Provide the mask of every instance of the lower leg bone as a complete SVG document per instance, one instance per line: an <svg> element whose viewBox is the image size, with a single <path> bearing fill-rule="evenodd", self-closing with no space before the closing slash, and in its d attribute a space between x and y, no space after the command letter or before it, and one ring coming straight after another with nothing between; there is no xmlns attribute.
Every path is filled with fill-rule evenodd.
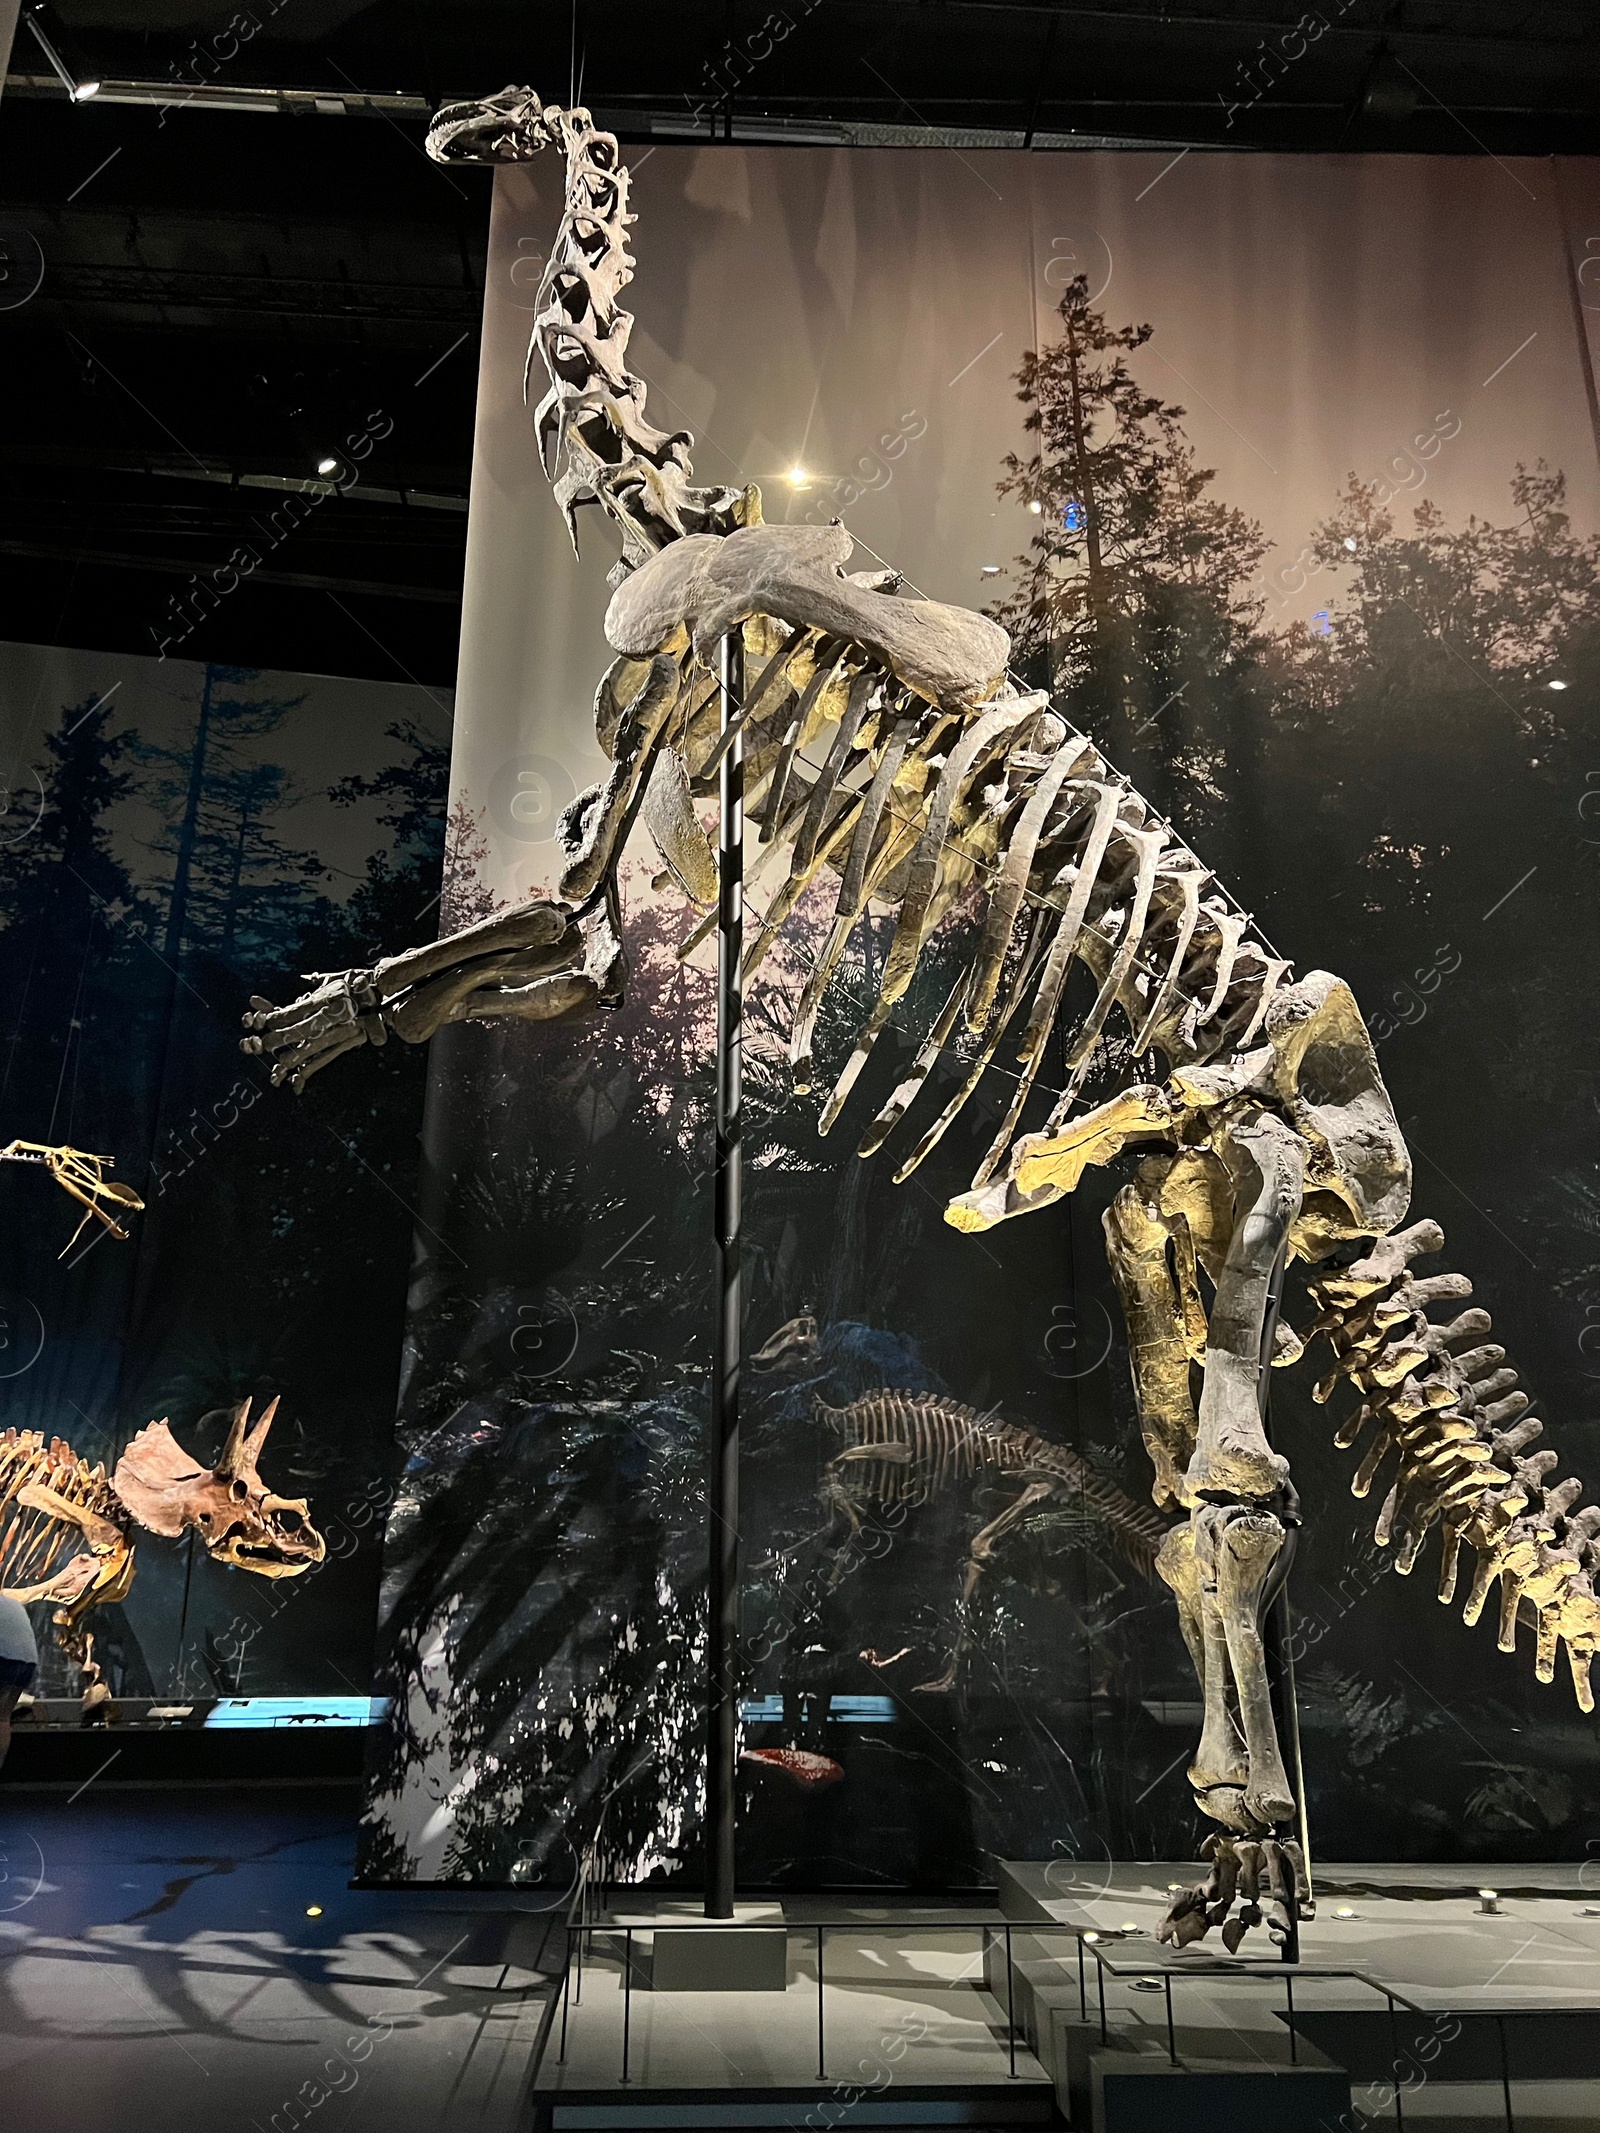
<svg viewBox="0 0 1600 2133"><path fill-rule="evenodd" d="M1267 1511L1201 1513L1219 1523L1215 1544L1218 1610L1226 1639L1229 1663L1237 1690L1249 1763L1249 1781L1245 1795L1245 1810L1266 1830L1290 1818L1295 1805L1278 1744L1260 1625L1264 1594L1269 1578L1287 1537L1280 1521Z"/></svg>

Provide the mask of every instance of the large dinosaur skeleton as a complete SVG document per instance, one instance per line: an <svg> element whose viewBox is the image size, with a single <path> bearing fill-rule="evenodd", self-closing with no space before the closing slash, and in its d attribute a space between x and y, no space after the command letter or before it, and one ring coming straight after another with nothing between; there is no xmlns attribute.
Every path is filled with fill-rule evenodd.
<svg viewBox="0 0 1600 2133"><path fill-rule="evenodd" d="M920 1693L946 1693L956 1688L973 1642L972 1612L979 1585L1004 1537L1050 1509L1074 1504L1090 1514L1129 1564L1146 1578L1152 1575L1168 1526L1149 1506L1137 1503L1067 1448L1036 1433L938 1394L878 1388L836 1409L814 1394L809 1402L812 1418L843 1446L824 1466L818 1492L826 1524L787 1554L815 1544L832 1555L825 1590L836 1591L851 1567L853 1551L869 1513L925 1506L962 1481L1019 1482L1017 1494L969 1540L959 1593L956 1636L942 1674L918 1686ZM816 1320L805 1313L787 1323L748 1359L755 1372L793 1371L814 1365L820 1351Z"/></svg>
<svg viewBox="0 0 1600 2133"><path fill-rule="evenodd" d="M103 1463L91 1466L61 1439L8 1428L0 1437L0 1592L23 1603L52 1603L60 1648L92 1678L96 1678L87 1621L95 1608L126 1598L136 1571L133 1527L174 1538L193 1530L212 1559L274 1580L296 1576L325 1559L325 1542L310 1521L308 1502L275 1495L259 1474L259 1460L277 1408L275 1399L252 1428L248 1398L232 1414L216 1466L206 1469L181 1449L164 1418L134 1435L109 1475Z"/></svg>
<svg viewBox="0 0 1600 2133"><path fill-rule="evenodd" d="M1412 1168L1355 1001L1341 980L1317 970L1298 980L1195 854L1049 701L1009 676L1007 634L986 617L906 594L892 571L851 572L845 527L761 524L759 492L692 487L688 434L648 424L643 383L627 371L628 181L613 135L520 89L441 111L428 141L436 159L520 163L554 144L566 155L565 212L540 285L530 354L548 377L534 429L568 523L597 506L622 537L604 630L615 657L596 694L597 736L613 767L567 811L559 892L368 969L327 975L287 1008L253 1001L245 1043L297 1089L342 1051L394 1035L413 1043L462 1018L568 1019L616 1001L625 978L616 869L641 814L671 874L702 907L716 896L716 862L694 810L739 731L768 902L745 962L754 972L807 892L832 895L832 917L794 1018L795 1088L808 1087L817 1009L865 912L894 915L877 999L820 1114L829 1131L942 924L974 889L986 899L956 980L909 1069L860 1142L870 1155L902 1124L946 1054L959 1066L957 1089L897 1166L903 1179L944 1136L991 1070L1011 1080L1002 1121L971 1185L946 1211L957 1229L981 1230L1070 1193L1087 1166L1142 1155L1104 1221L1158 1508L1183 1514L1159 1554L1204 1693L1204 1729L1190 1778L1203 1811L1220 1825L1210 1883L1178 1897L1165 1931L1183 1940L1225 1921L1239 1891L1291 1886L1300 1869L1278 1838L1295 1809L1274 1722L1261 1629L1298 1515L1285 1460L1267 1441L1258 1397L1276 1268L1286 1258L1321 1267L1318 1324L1365 1403L1340 1440L1371 1432L1357 1491L1391 1458L1397 1474L1378 1526L1406 1570L1433 1524L1445 1534L1447 1596L1462 1539L1478 1552L1468 1618L1499 1580L1505 1645L1524 1610L1536 1620L1541 1679L1564 1641L1582 1706L1600 1619L1594 1592L1600 1510L1577 1511L1578 1482L1544 1486L1556 1454L1522 1455L1537 1432L1479 1310L1433 1325L1427 1306L1468 1293L1462 1276L1412 1277L1408 1261L1443 1242L1432 1223L1391 1236L1409 1206ZM1044 1126L1016 1137L1079 965L1092 995L1065 1037L1063 1081ZM1124 1058L1166 1070L1076 1113L1086 1077L1111 1063L1114 1029ZM743 652L744 693L725 717L716 664L726 637ZM1281 1328L1270 1361L1293 1362L1301 1343Z"/></svg>

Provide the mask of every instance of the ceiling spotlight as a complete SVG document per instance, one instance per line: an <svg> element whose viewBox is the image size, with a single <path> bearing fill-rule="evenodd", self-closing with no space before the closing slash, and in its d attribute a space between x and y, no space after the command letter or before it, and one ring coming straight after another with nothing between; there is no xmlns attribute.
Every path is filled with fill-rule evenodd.
<svg viewBox="0 0 1600 2133"><path fill-rule="evenodd" d="M323 1916L323 1906L314 1904L307 1907L305 1915L313 1918Z"/></svg>
<svg viewBox="0 0 1600 2133"><path fill-rule="evenodd" d="M98 79L92 79L77 84L71 93L73 101L81 103L96 97L100 92L102 85Z"/></svg>
<svg viewBox="0 0 1600 2133"><path fill-rule="evenodd" d="M1043 504L1038 498L1030 499L1027 509L1034 515L1042 515L1043 509Z"/></svg>
<svg viewBox="0 0 1600 2133"><path fill-rule="evenodd" d="M1136 1933L1139 1929L1137 1922L1128 1921L1124 1921L1119 1930L1128 1933Z"/></svg>
<svg viewBox="0 0 1600 2133"><path fill-rule="evenodd" d="M1099 1933L1091 1930L1083 1933L1081 1937L1084 1942L1092 1944L1097 1943L1100 1938Z"/></svg>
<svg viewBox="0 0 1600 2133"><path fill-rule="evenodd" d="M1352 1919L1357 1915L1351 1906L1341 1906L1336 1908L1333 1914L1336 1919L1343 1920Z"/></svg>
<svg viewBox="0 0 1600 2133"><path fill-rule="evenodd" d="M999 575L1001 566L993 565L986 565L981 567L981 575L986 576Z"/></svg>
<svg viewBox="0 0 1600 2133"><path fill-rule="evenodd" d="M801 489L808 486L810 477L802 465L796 463L788 472L785 478L791 487L795 489Z"/></svg>
<svg viewBox="0 0 1600 2133"><path fill-rule="evenodd" d="M1482 1913L1490 1915L1498 1915L1499 1905L1499 1892L1492 1888L1482 1888L1477 1891L1480 1901L1479 1908Z"/></svg>
<svg viewBox="0 0 1600 2133"><path fill-rule="evenodd" d="M1363 116L1382 122L1394 122L1409 118L1417 107L1418 95L1415 83L1398 60L1385 47L1379 46L1359 92Z"/></svg>
<svg viewBox="0 0 1600 2133"><path fill-rule="evenodd" d="M1357 542L1355 538L1347 536L1343 541L1343 545L1346 550L1353 552L1357 549Z"/></svg>
<svg viewBox="0 0 1600 2133"><path fill-rule="evenodd" d="M317 472L321 475L330 475L338 471L339 463L337 458L332 455L324 455L317 464Z"/></svg>
<svg viewBox="0 0 1600 2133"><path fill-rule="evenodd" d="M1564 691L1569 687L1568 683L1560 679L1551 679L1546 686L1551 690L1559 692Z"/></svg>

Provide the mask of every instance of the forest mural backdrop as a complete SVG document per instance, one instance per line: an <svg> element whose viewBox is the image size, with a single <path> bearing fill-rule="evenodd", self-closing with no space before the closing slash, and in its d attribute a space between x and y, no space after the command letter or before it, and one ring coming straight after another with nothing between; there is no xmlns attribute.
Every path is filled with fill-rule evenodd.
<svg viewBox="0 0 1600 2133"><path fill-rule="evenodd" d="M217 1411L247 1395L282 1398L262 1470L279 1492L310 1498L329 1558L310 1575L276 1586L229 1570L183 1544L144 1534L128 1601L95 1616L96 1652L116 1693L133 1697L368 1693L376 1564L413 1218L424 1061L395 1047L366 1075L286 1103L236 1045L248 995L298 986L302 971L344 965L429 935L438 923L450 701L420 688L19 645L0 645L0 1016L0 1135L102 1152L148 1204L122 1245L92 1225L62 1260L80 1212L40 1171L0 1167L0 1428L40 1429L109 1464L135 1430L165 1415L183 1447L207 1459L221 1448ZM38 1607L46 1692L77 1695Z"/></svg>
<svg viewBox="0 0 1600 2133"><path fill-rule="evenodd" d="M653 417L694 429L699 479L759 481L770 518L835 517L928 595L990 609L1014 632L1018 659L1181 829L1299 969L1332 968L1355 986L1418 1162L1414 1212L1438 1217L1573 1470L1600 1486L1600 1228L1596 858L1600 851L1600 509L1588 283L1600 198L1582 169L1467 160L911 154L656 148L637 174L632 366L649 379ZM564 1882L586 1848L618 1879L698 1875L712 1020L708 954L675 955L696 914L637 857L625 877L631 991L622 1011L590 1026L454 1028L433 1045L424 1211L401 1412L404 1471L387 1541L379 1668L397 1714L373 1754L365 1871L373 1877ZM1086 1495L1012 1534L985 1585L966 1682L938 1694L967 1539L995 1506L960 1491L869 1525L842 1560L816 1543L830 1407L879 1386L940 1393L1050 1435L1135 1499L1148 1492L1098 1218L1118 1179L1091 1173L1071 1201L974 1240L940 1221L994 1125L978 1107L903 1188L853 1146L943 996L933 953L832 1138L815 1125L886 946L881 923L862 923L817 1040L819 1093L793 1092L783 1040L831 891L799 910L749 1002L747 1353L808 1308L822 1337L806 1368L746 1379L744 1746L809 1748L836 1767L814 1787L745 1761L739 1863L747 1885L981 1884L1003 1855L1054 1856L1069 1877L1113 1856L1191 1857L1199 1831L1184 1774L1200 1713L1170 1605ZM1276 1427L1309 1515L1293 1586L1313 1843L1324 1857L1583 1857L1600 1842L1595 1721L1432 1600L1430 1572L1395 1580L1312 1391L1316 1356L1274 1380ZM533 275L561 212L556 164L497 176L452 795L451 909L481 914L554 882L556 814L600 770L589 721L612 547L595 519L575 560L540 470L521 390Z"/></svg>

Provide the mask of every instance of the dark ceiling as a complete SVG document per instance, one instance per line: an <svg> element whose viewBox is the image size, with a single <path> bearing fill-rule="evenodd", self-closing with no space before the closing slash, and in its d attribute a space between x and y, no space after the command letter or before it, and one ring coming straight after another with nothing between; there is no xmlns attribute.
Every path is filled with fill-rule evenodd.
<svg viewBox="0 0 1600 2133"><path fill-rule="evenodd" d="M419 147L429 111L443 99L521 81L582 100L627 139L705 138L1001 146L1054 153L1100 144L1509 155L1595 152L1600 145L1600 13L1593 0L1348 0L1083 7L1040 0L762 0L757 4L511 4L511 0L258 0L216 9L185 0L56 0L38 19L62 72L100 93L74 104L26 21L19 30L0 116L0 322L8 390L0 478L0 636L148 652L192 573L210 573L243 540L260 549L288 493L352 438L379 430L348 493L326 495L182 647L186 655L439 682L454 675L488 174L430 165Z"/></svg>

